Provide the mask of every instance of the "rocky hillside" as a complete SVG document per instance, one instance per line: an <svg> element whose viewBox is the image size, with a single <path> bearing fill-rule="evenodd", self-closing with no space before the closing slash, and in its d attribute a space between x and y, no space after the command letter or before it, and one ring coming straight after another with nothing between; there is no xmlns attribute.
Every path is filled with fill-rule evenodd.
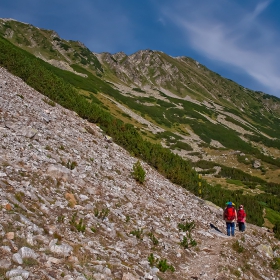
<svg viewBox="0 0 280 280"><path fill-rule="evenodd" d="M237 232L235 237L226 237L222 214L222 209L198 198L178 186L171 183L142 161L141 164L147 174L143 185L137 182L131 174L137 161L103 134L99 127L80 118L74 113L61 107L26 85L23 81L7 72L4 68L0 68L0 112L1 116L0 129L1 144L0 161L0 203L1 207L0 232L0 278L13 280L28 279L66 279L70 280L103 279L129 280L142 279L219 279L279 279L280 244L267 229L248 224L245 234ZM210 223L222 231L220 232L210 227Z"/></svg>

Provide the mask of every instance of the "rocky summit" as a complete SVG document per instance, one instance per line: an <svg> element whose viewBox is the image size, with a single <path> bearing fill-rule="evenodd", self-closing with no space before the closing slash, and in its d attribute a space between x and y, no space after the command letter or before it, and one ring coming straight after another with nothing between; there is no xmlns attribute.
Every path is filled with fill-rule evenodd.
<svg viewBox="0 0 280 280"><path fill-rule="evenodd" d="M34 90L17 77L0 68L0 135L1 139L0 166L0 208L1 212L0 227L0 279L20 280L51 279L84 280L89 279L120 280L169 279L205 279L209 280L244 279L280 279L279 272L280 243L268 229L246 224L246 231L242 233L237 231L234 237L226 237L225 232L225 223L222 219L223 209L199 198L167 180L144 162L139 161L146 174L144 184L139 183L133 176L133 169L138 160L104 134L98 126L80 118L73 112L61 107Z"/></svg>

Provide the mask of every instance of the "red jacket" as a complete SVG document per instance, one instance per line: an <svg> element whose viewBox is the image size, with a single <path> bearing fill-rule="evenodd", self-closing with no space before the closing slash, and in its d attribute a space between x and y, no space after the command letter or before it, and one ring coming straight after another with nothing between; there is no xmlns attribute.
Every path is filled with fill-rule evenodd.
<svg viewBox="0 0 280 280"><path fill-rule="evenodd" d="M246 218L246 213L244 209L239 209L237 212L237 222L245 222Z"/></svg>
<svg viewBox="0 0 280 280"><path fill-rule="evenodd" d="M235 222L233 221L237 220L237 213L234 207L232 206L227 206L224 210L223 215L223 219L227 222ZM231 217L229 217L229 214L231 214Z"/></svg>

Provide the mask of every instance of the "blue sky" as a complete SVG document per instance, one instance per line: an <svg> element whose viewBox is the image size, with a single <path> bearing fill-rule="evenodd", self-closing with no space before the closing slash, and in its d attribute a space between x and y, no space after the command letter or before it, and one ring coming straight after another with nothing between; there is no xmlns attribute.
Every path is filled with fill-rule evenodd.
<svg viewBox="0 0 280 280"><path fill-rule="evenodd" d="M207 67L211 70L248 88L280 97L280 0L274 0L164 0L23 0L0 0L0 18L12 18L42 28L55 30L61 38L69 40L78 40L82 42L93 52L107 52L114 53L122 51L129 55L139 50L149 49L162 51L172 56L186 56L191 57Z"/></svg>

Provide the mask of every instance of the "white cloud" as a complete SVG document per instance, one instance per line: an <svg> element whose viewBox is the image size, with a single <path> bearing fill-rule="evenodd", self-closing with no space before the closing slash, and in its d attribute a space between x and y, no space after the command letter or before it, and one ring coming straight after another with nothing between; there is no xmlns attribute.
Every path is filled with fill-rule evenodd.
<svg viewBox="0 0 280 280"><path fill-rule="evenodd" d="M266 1L258 3L254 11L253 16L254 17L256 17L262 13L268 6L271 2L271 0L267 1Z"/></svg>
<svg viewBox="0 0 280 280"><path fill-rule="evenodd" d="M215 5L210 5L207 0L199 0L196 5L191 1L194 6L189 5L185 6L182 2L178 1L177 5L181 3L181 6L168 7L168 9L163 10L163 14L179 28L185 38L185 42L202 55L210 59L225 63L246 73L267 89L269 93L276 94L280 92L280 66L280 59L279 42L275 39L280 37L277 30L273 30L263 21L259 19L263 12L264 12L272 1L259 1L252 7L244 6L244 2L240 7L236 2L228 1L217 1ZM195 8L198 4L200 8Z"/></svg>

